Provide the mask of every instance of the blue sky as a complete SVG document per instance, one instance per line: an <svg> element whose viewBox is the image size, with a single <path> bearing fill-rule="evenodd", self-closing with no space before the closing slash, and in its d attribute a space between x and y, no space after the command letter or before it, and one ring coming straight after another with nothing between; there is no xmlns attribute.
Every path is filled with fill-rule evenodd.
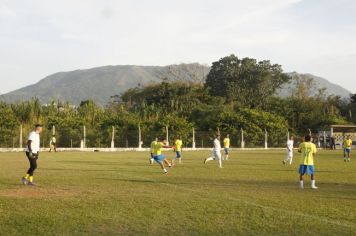
<svg viewBox="0 0 356 236"><path fill-rule="evenodd" d="M0 87L0 93L5 93L36 82L48 75L60 71L66 71L108 65L128 64L143 65L163 65L196 62L209 65L220 58L233 53L241 57L253 57L259 59L268 59L283 66L285 71L294 71L321 76L356 93L356 1L348 0L258 0L241 1L237 0L68 0L54 1L48 0L0 0L0 80L3 82Z"/></svg>

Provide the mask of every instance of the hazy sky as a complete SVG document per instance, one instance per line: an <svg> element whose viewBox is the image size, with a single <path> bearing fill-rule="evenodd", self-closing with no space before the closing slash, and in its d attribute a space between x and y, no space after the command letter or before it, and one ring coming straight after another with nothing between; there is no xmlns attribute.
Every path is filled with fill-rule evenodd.
<svg viewBox="0 0 356 236"><path fill-rule="evenodd" d="M22 0L0 0L0 77L1 83L0 94L34 83L48 75L57 72L108 65L128 64L143 65L163 65L194 62L210 64L222 57L233 53L241 57L249 56L259 59L268 59L283 66L285 71L294 71L313 74L324 77L356 93L356 0L182 0Z"/></svg>

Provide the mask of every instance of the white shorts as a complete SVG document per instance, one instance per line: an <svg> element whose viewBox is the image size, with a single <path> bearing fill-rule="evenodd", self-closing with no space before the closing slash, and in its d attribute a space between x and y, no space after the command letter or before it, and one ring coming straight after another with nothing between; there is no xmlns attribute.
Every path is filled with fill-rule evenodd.
<svg viewBox="0 0 356 236"><path fill-rule="evenodd" d="M221 152L219 151L213 151L213 153L212 154L215 160L220 160L221 158Z"/></svg>

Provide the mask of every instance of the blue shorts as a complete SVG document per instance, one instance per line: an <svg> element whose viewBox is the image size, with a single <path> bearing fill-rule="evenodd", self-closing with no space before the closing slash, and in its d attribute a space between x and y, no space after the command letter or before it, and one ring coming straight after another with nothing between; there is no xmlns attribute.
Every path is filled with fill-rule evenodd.
<svg viewBox="0 0 356 236"><path fill-rule="evenodd" d="M229 154L229 150L231 149L228 148L224 148L224 151L227 156Z"/></svg>
<svg viewBox="0 0 356 236"><path fill-rule="evenodd" d="M182 156L181 151L176 151L176 156L177 158L181 158Z"/></svg>
<svg viewBox="0 0 356 236"><path fill-rule="evenodd" d="M165 157L162 153L161 155L155 156L153 158L157 163L161 164L165 158Z"/></svg>
<svg viewBox="0 0 356 236"><path fill-rule="evenodd" d="M315 170L314 171L314 166L312 165L300 165L299 172L302 175L306 175L304 174L310 175L314 174Z"/></svg>
<svg viewBox="0 0 356 236"><path fill-rule="evenodd" d="M347 148L346 149L345 147L344 152L350 154L351 153L351 149Z"/></svg>

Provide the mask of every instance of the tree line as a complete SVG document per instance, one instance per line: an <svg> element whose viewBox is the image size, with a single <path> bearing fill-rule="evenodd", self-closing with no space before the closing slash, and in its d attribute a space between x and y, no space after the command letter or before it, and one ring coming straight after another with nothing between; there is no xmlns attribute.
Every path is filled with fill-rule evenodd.
<svg viewBox="0 0 356 236"><path fill-rule="evenodd" d="M127 146L134 147L138 146L138 125L142 132L144 146L148 146L152 139L158 135L164 135L168 126L171 138L182 137L186 144L191 145L192 141L192 130L195 129L197 146L209 146L214 133L219 132L230 135L235 138L234 145L239 145L242 129L245 133L245 137L248 146L258 145L263 142L265 131L268 132L270 146L281 146L285 141L287 132L297 135L302 135L309 129L316 132L327 127L332 124L356 123L356 95L350 96L350 99L343 99L337 96L327 96L323 89L317 91L311 80L299 78L296 82L296 86L292 94L285 98L276 96L276 91L291 80L290 76L282 71L282 67L269 61L260 61L250 58L244 58L240 59L233 54L213 63L205 82L176 80L172 81L164 80L160 83L156 83L129 89L104 107L97 106L94 101L84 101L78 106L74 106L66 102L54 102L44 105L37 99L12 104L0 103L0 147L7 147L18 146L19 130L22 125L24 136L35 123L42 123L48 131L44 133L44 147L50 141L52 126L56 127L58 144L62 147L79 147L80 141L83 137L83 125L87 131L87 147L110 147L111 137L112 126L116 131L115 138L117 145L123 147Z"/></svg>

